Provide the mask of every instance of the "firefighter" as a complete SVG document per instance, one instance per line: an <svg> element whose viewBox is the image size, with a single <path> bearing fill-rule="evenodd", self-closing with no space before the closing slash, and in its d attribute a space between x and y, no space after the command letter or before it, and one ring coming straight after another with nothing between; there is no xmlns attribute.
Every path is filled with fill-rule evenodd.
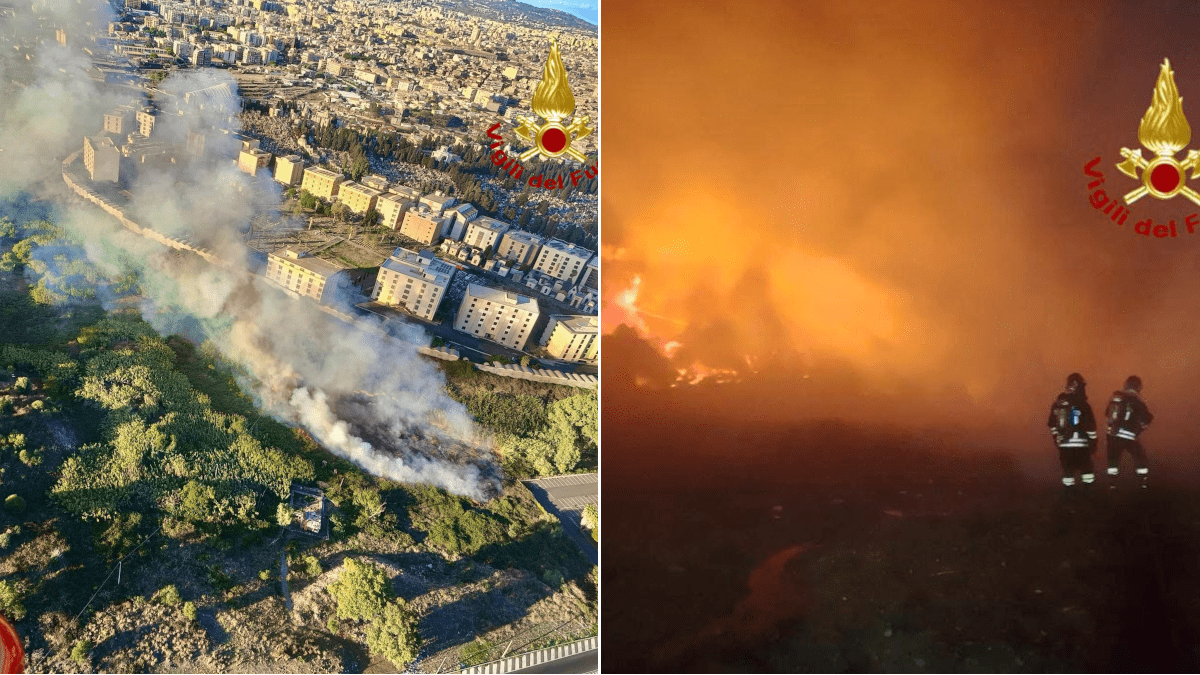
<svg viewBox="0 0 1200 675"><path fill-rule="evenodd" d="M1051 407L1048 423L1058 449L1063 472L1062 484L1069 489L1076 485L1076 473L1080 473L1083 484L1089 485L1096 481L1092 456L1096 448L1097 436L1095 419L1086 395L1086 382L1078 372L1068 376L1064 392L1060 393Z"/></svg>
<svg viewBox="0 0 1200 675"><path fill-rule="evenodd" d="M1140 396L1142 381L1137 375L1127 378L1123 389L1114 392L1106 410L1107 426L1107 443L1109 487L1115 490L1121 456L1127 450L1133 457L1142 488L1147 488L1148 466L1145 450L1137 439L1139 434L1152 422L1153 416Z"/></svg>

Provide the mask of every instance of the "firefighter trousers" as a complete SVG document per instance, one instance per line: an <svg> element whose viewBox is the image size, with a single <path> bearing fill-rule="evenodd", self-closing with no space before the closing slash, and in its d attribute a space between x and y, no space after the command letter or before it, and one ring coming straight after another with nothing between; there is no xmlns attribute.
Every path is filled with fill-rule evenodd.
<svg viewBox="0 0 1200 675"><path fill-rule="evenodd" d="M1091 484L1095 479L1095 472L1093 458L1093 448L1089 445L1083 446L1058 446L1063 473L1063 484L1072 487L1075 483L1075 474L1079 472L1084 483Z"/></svg>
<svg viewBox="0 0 1200 675"><path fill-rule="evenodd" d="M1140 442L1135 439L1128 439L1110 435L1107 438L1108 475L1117 476L1119 472L1119 463L1124 451L1132 455L1137 474L1143 476L1148 475L1148 465L1146 453Z"/></svg>

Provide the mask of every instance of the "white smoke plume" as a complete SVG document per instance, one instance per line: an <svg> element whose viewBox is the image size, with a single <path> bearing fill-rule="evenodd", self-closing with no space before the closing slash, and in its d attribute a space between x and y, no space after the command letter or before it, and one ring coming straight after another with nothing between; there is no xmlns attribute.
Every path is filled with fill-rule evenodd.
<svg viewBox="0 0 1200 675"><path fill-rule="evenodd" d="M464 407L447 396L441 371L417 354L414 342L397 341L360 326L350 326L321 312L310 299L296 299L244 269L252 257L238 235L255 212L270 211L279 201L279 188L271 179L253 179L235 168L237 142L237 125L236 110L218 103L184 104L185 114L175 114L171 100L182 104L183 93L222 84L237 92L235 79L220 71L209 69L170 75L154 98L163 107L154 134L184 145L190 132L207 132L206 161L196 162L180 155L177 162L143 166L128 187L127 216L141 225L203 245L227 263L227 267L213 266L194 256L177 253L119 226L112 217L70 195L61 178L61 160L82 147L83 137L101 132L104 114L120 103L144 103L145 95L132 88L99 84L88 75L90 60L79 51L79 41L114 18L106 4L92 0L26 2L0 19L0 211L10 215L32 196L37 203L54 202L53 220L83 241L87 258L109 276L134 269L141 275L141 313L158 331L208 341L249 374L239 382L272 415L308 430L324 446L374 474L398 481L429 483L478 500L495 491L498 473L488 441L476 430ZM69 47L59 46L54 39L57 28L66 30ZM48 251L38 254L52 268L57 262ZM114 299L100 297L110 308Z"/></svg>

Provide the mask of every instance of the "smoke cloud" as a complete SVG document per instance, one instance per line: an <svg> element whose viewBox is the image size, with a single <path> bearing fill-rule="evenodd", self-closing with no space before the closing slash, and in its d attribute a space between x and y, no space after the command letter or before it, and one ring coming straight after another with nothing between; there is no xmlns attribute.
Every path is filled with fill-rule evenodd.
<svg viewBox="0 0 1200 675"><path fill-rule="evenodd" d="M849 418L993 428L992 438L1042 454L1051 451L1044 424L1047 407L1070 371L1086 374L1096 406L1130 374L1140 374L1159 422L1150 438L1156 449L1187 450L1200 407L1193 380L1200 347L1196 271L1200 258L1200 236L1148 239L1110 221L1089 205L1083 166L1100 154L1110 194L1123 194L1138 185L1115 170L1121 147L1138 148L1138 124L1149 105L1161 62L1168 57L1193 128L1199 115L1200 61L1191 39L1200 24L1200 8L1183 2L1144 8L1104 2L1084 12L1065 2L966 3L925 1L886 11L869 2L767 2L718 2L680 12L676 6L650 3L616 5L606 10L605 76L609 79L605 133L613 149L604 195L605 333L626 322L659 348L675 340L670 363L675 370L731 368L762 383L739 409L758 418L809 415L812 408ZM1133 206L1138 218L1180 221L1197 207L1182 198L1162 202L1147 198ZM636 291L637 318L627 318L630 293ZM697 46L696 36L709 36L711 48Z"/></svg>
<svg viewBox="0 0 1200 675"><path fill-rule="evenodd" d="M417 334L403 341L382 337L376 325L348 325L321 312L309 299L296 299L245 270L251 258L238 233L255 213L270 213L279 202L279 187L268 178L253 179L235 168L238 138L219 129L238 133L236 101L185 93L225 85L236 94L236 82L226 73L209 69L169 75L156 98L163 106L153 139L186 145L189 133L206 132L205 161L189 161L182 151L152 167L145 163L129 186L127 216L139 224L207 248L227 264L218 267L191 255L181 255L119 226L112 217L70 195L61 178L61 160L82 147L82 137L100 133L104 114L120 103L141 103L146 96L134 88L98 84L87 74L91 62L77 51L84 37L113 19L105 2L50 0L16 8L16 15L0 17L0 84L0 111L0 203L10 215L26 204L53 203L51 219L81 241L86 258L109 276L135 271L140 277L142 315L158 332L209 341L247 373L238 381L272 416L307 429L324 446L376 475L399 481L428 483L480 500L498 488L497 474L488 439L479 433L463 406L446 396L441 371L416 353ZM38 258L52 270L70 261L53 251L39 250ZM67 31L70 48L54 43L56 28ZM107 307L115 307L115 298L100 297Z"/></svg>

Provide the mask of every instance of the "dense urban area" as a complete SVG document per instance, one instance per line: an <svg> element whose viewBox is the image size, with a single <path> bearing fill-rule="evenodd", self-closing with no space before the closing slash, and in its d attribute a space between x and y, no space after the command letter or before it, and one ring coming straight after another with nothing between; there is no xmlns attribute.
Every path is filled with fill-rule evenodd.
<svg viewBox="0 0 1200 675"><path fill-rule="evenodd" d="M7 93L15 97L45 83L38 59L53 53L99 101L66 148L46 148L55 163L54 190L0 195L0 613L16 633L29 672L450 672L563 644L594 656L597 625L598 322L597 28L565 13L497 0L445 2L135 2L98 7L102 21L66 20L54 1L27 5L0 4ZM335 392L337 358L306 353L305 335L364 350L343 366L367 382ZM329 388L328 420L280 413L303 392L324 403ZM565 128L568 152L548 152L521 130ZM569 85L574 114L552 118L538 102ZM434 397L433 421L379 422L380 412L420 410ZM269 369L247 356L293 341L298 361L272 360ZM363 370L363 362L401 358L391 379ZM292 393L282 404L269 397L278 375ZM220 312L202 308L217 287L225 294ZM460 409L474 430L453 426ZM522 158L518 173L497 158ZM276 316L306 323L287 329Z"/></svg>

